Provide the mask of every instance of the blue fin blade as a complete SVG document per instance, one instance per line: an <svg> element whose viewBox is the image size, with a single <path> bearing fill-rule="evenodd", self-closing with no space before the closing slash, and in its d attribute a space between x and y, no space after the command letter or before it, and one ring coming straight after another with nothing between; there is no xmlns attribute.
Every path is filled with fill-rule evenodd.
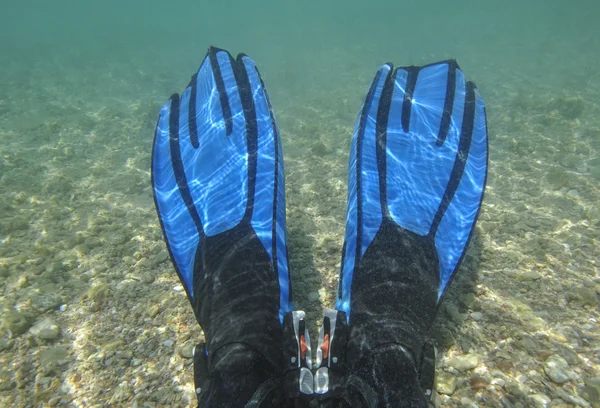
<svg viewBox="0 0 600 408"><path fill-rule="evenodd" d="M336 303L336 309L344 311L349 315L350 309L350 295L354 270L380 226L382 219L376 149L376 119L380 101L385 83L393 68L387 64L379 68L364 102L353 133L350 155L348 191L348 201L345 238L343 249L342 271L340 275L338 299Z"/></svg>
<svg viewBox="0 0 600 408"><path fill-rule="evenodd" d="M152 163L152 180L156 207L171 257L190 300L194 302L194 275L197 270L198 251L204 239L220 234L245 222L260 240L271 260L280 285L280 315L292 309L285 229L285 202L282 152L279 133L264 84L253 61L245 55L239 55L235 61L227 51L210 48L198 71L180 97L174 94L161 110L155 134Z"/></svg>
<svg viewBox="0 0 600 408"><path fill-rule="evenodd" d="M439 262L439 301L460 264L476 221L483 197L487 172L487 130L484 102L473 83L467 81L455 61L445 61L421 67L402 67L395 70L389 63L379 69L364 102L354 132L350 157L347 219L339 293L336 308L349 314L353 275L367 249L385 220L391 220L406 231L433 239Z"/></svg>

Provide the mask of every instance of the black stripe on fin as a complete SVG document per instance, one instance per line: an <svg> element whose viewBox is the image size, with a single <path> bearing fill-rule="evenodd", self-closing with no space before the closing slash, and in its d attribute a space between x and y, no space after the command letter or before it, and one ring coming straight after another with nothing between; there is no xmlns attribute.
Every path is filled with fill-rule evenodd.
<svg viewBox="0 0 600 408"><path fill-rule="evenodd" d="M405 88L404 99L402 109L402 115L401 120L403 131L407 133L409 132L411 116L412 106L412 101L415 89L420 68L421 67L412 66L408 67L404 67L407 71L407 80Z"/></svg>
<svg viewBox="0 0 600 408"><path fill-rule="evenodd" d="M361 180L361 166L362 162L361 158L362 148L362 142L364 135L366 122L373 98L376 86L381 75L381 70L378 70L365 98L360 116L357 133L356 148L356 176L357 212L357 227L356 242L355 265L358 265L359 259L360 261L362 226L362 206L361 189L362 185ZM338 282L338 293L340 297L343 292L343 275L344 271L342 266ZM344 243L343 250L343 259L345 256L346 242Z"/></svg>
<svg viewBox="0 0 600 408"><path fill-rule="evenodd" d="M459 144L457 153L453 168L450 176L450 180L446 189L439 208L433 220L429 233L430 236L434 236L441 221L457 190L465 168L468 157L471 144L475 118L476 102L475 84L472 82L467 82L466 87L465 102L465 106Z"/></svg>
<svg viewBox="0 0 600 408"><path fill-rule="evenodd" d="M376 124L376 153L379 183L380 202L383 218L389 217L389 211L387 203L386 173L387 175L386 161L387 155L386 151L388 122L396 77L398 70L390 69L382 90L377 113Z"/></svg>
<svg viewBox="0 0 600 408"><path fill-rule="evenodd" d="M192 78L190 82L190 95L188 115L188 124L190 137L190 141L193 147L197 149L199 146L199 142L197 130L196 106L197 104L197 73Z"/></svg>
<svg viewBox="0 0 600 408"><path fill-rule="evenodd" d="M272 226L272 248L274 272L278 277L279 273L278 263L279 265L279 255L277 248L277 229L278 207L283 204L279 202L278 193L280 187L279 184L279 167L280 143L280 137L278 129L269 96L265 85L257 66L254 66L255 70L260 82L269 111L271 125L274 141L274 176L273 199ZM291 302L293 298L292 286L290 283L289 288L289 298ZM288 282L291 282L291 269L288 267ZM285 259L285 263L289 265L289 260ZM240 56L244 57L245 53Z"/></svg>
<svg viewBox="0 0 600 408"><path fill-rule="evenodd" d="M445 102L441 120L440 127L436 144L439 146L443 145L447 137L451 120L456 88L456 71L458 67L456 60L448 60L448 72Z"/></svg>
<svg viewBox="0 0 600 408"><path fill-rule="evenodd" d="M225 123L227 136L231 135L233 128L231 108L230 106L220 68L216 54L219 52L227 52L225 51L214 47L210 47L208 53L211 64L213 75L219 96L223 117ZM232 60L232 67L235 73L235 65ZM231 57L228 52L227 54L231 60Z"/></svg>
<svg viewBox="0 0 600 408"><path fill-rule="evenodd" d="M239 54L236 60L232 60L232 66L235 79L243 111L246 129L246 137L248 160L247 167L247 175L248 179L247 188L247 205L244 217L246 220L250 220L253 214L256 185L257 158L258 146L258 126L255 107L250 80L243 61L243 54Z"/></svg>
<svg viewBox="0 0 600 408"><path fill-rule="evenodd" d="M180 99L178 94L173 94L171 98L169 122L169 143L174 176L181 196L195 224L201 238L204 234L201 220L193 201L183 166L181 156L180 145L179 122Z"/></svg>

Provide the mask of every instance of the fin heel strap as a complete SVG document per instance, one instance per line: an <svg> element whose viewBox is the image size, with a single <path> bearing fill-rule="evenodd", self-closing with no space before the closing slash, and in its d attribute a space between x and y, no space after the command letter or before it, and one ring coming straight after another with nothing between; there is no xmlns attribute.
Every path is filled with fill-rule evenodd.
<svg viewBox="0 0 600 408"><path fill-rule="evenodd" d="M276 406L280 406L282 401L282 383L281 379L274 378L270 378L260 385L245 406L245 408L270 408ZM278 405L273 405L274 400L278 402ZM279 394L272 395L279 390ZM274 398L269 399L270 395ZM265 403L269 403L266 406Z"/></svg>
<svg viewBox="0 0 600 408"><path fill-rule="evenodd" d="M350 406L354 406L352 403L356 401L350 396L351 390L355 390L354 394L359 396L362 400L365 408L377 408L379 402L378 397L376 393L373 389L368 383L358 376L350 375L347 379L345 385L347 391L341 396Z"/></svg>

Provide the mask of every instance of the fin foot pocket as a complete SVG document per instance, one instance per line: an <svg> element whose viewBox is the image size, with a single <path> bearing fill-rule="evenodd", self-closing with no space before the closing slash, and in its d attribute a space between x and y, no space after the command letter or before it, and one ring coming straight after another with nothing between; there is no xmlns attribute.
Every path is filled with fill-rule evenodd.
<svg viewBox="0 0 600 408"><path fill-rule="evenodd" d="M218 383L233 389L240 385L239 396L246 393L245 380L226 370L255 366L259 373L256 386L273 377L281 377L283 372L282 329L283 315L293 309L289 272L286 236L283 156L279 133L264 84L254 61L242 53L234 59L227 51L210 47L199 69L181 95L174 94L161 109L155 133L152 156L152 183L156 208L169 253L198 321L205 333L204 353L194 357L201 395L210 396L213 406L219 406L218 399L228 400L226 395L219 394ZM241 346L248 352L233 352ZM233 404L227 407L240 406L240 399Z"/></svg>
<svg viewBox="0 0 600 408"><path fill-rule="evenodd" d="M161 110L155 133L152 160L152 182L156 207L161 225L173 263L191 301L195 301L194 276L201 271L195 260L199 258L197 251L202 248L203 241L242 225L259 239L273 266L280 289L280 322L284 313L291 310L291 299L285 225L285 206L283 158L279 133L264 85L254 61L241 53L235 60L228 52L213 47L209 49L198 71L180 97L174 94Z"/></svg>
<svg viewBox="0 0 600 408"><path fill-rule="evenodd" d="M379 68L363 103L353 133L349 164L348 203L336 310L345 313L348 330L346 358L348 376L358 375L381 395L380 383L399 381L410 386L390 390L390 401L382 401L384 407L423 406L424 394L431 397L435 371L433 347L427 343L429 330L446 289L459 268L475 226L484 195L488 162L488 139L485 105L475 85L467 80L455 60L450 60L419 67L394 67L388 63ZM400 403L403 392L412 403ZM380 372L383 377L372 377L372 372Z"/></svg>
<svg viewBox="0 0 600 408"><path fill-rule="evenodd" d="M439 285L437 289L439 301L457 269L465 251L481 206L487 173L487 133L485 105L474 84L467 81L456 61L450 60L420 67L400 67L394 70L392 64L386 64L379 69L364 102L353 134L349 166L348 203L343 261L340 277L340 294L335 308L346 312L349 320L352 316L352 291L354 274L369 247L387 220L414 234L432 237L439 260Z"/></svg>

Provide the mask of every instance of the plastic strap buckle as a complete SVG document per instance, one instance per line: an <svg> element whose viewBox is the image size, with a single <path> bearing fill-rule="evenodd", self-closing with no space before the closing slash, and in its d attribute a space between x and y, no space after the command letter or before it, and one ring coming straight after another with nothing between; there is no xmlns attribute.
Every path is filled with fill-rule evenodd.
<svg viewBox="0 0 600 408"><path fill-rule="evenodd" d="M323 324L319 334L318 345L316 352L316 362L313 373L311 341L305 321L305 312L301 311L288 312L284 316L283 330L284 342L284 353L287 363L284 386L288 398L293 399L299 398L307 400L312 396L316 396L321 401L332 398L337 398L344 393L346 380L348 375L345 358L349 331L345 313L334 309L327 309L324 314ZM428 401L432 401L436 372L435 368L436 350L431 341L426 341L423 346L418 368L419 383Z"/></svg>
<svg viewBox="0 0 600 408"><path fill-rule="evenodd" d="M323 325L319 334L319 346L316 352L316 371L314 381L314 387L315 393L319 399L321 399L339 396L343 391L344 382L346 378L347 372L345 361L346 349L348 338L348 329L345 313L334 309L327 309L324 314Z"/></svg>
<svg viewBox="0 0 600 408"><path fill-rule="evenodd" d="M307 326L305 320L305 312L301 311L293 311L285 313L283 324L283 350L287 365L284 380L284 387L287 397L292 399L299 398L308 398L313 395L314 380L312 370L312 355L310 338Z"/></svg>
<svg viewBox="0 0 600 408"><path fill-rule="evenodd" d="M344 360L348 335L348 328L346 322L346 313L328 308L325 312L323 324L319 336L318 348L316 352L316 363L313 375L312 352L309 333L305 321L305 313L301 311L288 312L284 316L283 330L284 342L284 352L287 363L284 385L288 398L292 399L299 398L308 399L313 396L322 399L334 397L343 392L343 382L346 376L345 362Z"/></svg>

